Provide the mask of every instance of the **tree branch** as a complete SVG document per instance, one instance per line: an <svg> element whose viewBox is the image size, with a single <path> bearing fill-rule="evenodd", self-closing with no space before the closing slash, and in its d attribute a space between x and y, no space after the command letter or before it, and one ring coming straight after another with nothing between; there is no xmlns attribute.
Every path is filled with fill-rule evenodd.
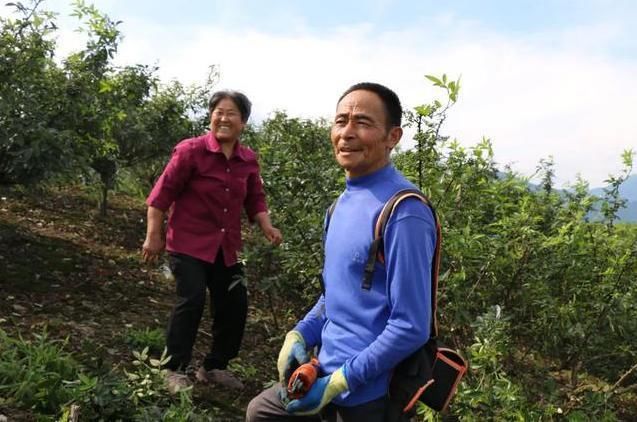
<svg viewBox="0 0 637 422"><path fill-rule="evenodd" d="M622 383L634 372L637 371L637 364L633 366L621 376L617 382L612 386L611 391L612 392L618 394L628 391L631 389L635 389L637 388L637 384L634 384L630 386L622 388L619 388Z"/></svg>

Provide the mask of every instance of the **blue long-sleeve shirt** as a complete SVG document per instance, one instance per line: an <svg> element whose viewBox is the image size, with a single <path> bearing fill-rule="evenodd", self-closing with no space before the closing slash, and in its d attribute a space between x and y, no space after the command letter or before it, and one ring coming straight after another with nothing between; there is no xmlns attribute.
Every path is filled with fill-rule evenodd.
<svg viewBox="0 0 637 422"><path fill-rule="evenodd" d="M385 265L377 262L372 281L372 288L368 291L361 288L365 264L373 238L373 228L384 203L399 190L414 188L393 166L389 165L371 174L347 180L345 190L341 195L330 221L325 243L325 261L323 271L325 291L313 308L294 328L301 333L308 347L320 346L319 358L322 372L329 374L344 365L349 389L333 401L338 405L352 406L376 399L386 394L391 372L396 365L428 340L430 334L431 302L431 268L436 242L436 232L434 218L429 208L417 199L410 198L400 203L388 222L384 237Z"/></svg>

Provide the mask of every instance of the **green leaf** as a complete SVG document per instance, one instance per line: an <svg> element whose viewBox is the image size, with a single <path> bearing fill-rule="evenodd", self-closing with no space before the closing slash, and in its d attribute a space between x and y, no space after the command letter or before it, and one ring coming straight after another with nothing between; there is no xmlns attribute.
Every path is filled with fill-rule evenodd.
<svg viewBox="0 0 637 422"><path fill-rule="evenodd" d="M439 86L443 86L443 84L441 80L436 77L432 75L426 75L424 76L435 84L433 85Z"/></svg>
<svg viewBox="0 0 637 422"><path fill-rule="evenodd" d="M414 107L414 109L418 115L425 117L427 117L431 114L432 110L430 106L428 105L420 105L422 106L418 106Z"/></svg>
<svg viewBox="0 0 637 422"><path fill-rule="evenodd" d="M104 93L111 92L113 89L113 85L107 80L100 80L99 85L99 93Z"/></svg>

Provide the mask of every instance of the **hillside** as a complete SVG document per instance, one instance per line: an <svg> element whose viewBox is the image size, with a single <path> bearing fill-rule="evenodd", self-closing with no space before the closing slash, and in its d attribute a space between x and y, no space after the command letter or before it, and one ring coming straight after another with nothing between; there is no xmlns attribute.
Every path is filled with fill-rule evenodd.
<svg viewBox="0 0 637 422"><path fill-rule="evenodd" d="M629 176L625 182L620 186L619 192L621 196L632 202L637 201L637 174L632 174L634 175ZM591 188L591 193L599 196L603 195L603 191L604 187L597 187L592 189Z"/></svg>
<svg viewBox="0 0 637 422"><path fill-rule="evenodd" d="M139 251L144 231L144 208L142 201L119 194L113 195L107 219L97 217L95 201L76 189L68 188L63 190L40 192L0 189L0 363L0 377L8 371L30 370L19 381L32 388L35 384L45 399L37 399L42 406L51 403L60 389L48 389L46 382L54 372L45 372L46 376L37 377L42 368L29 366L47 357L59 371L66 354L79 363L93 394L90 404L97 415L104 417L104 412L138 410L143 404L148 420L174 420L190 411L202 416L188 420L242 421L246 405L261 389L275 378L276 357L286 329L296 317L290 307L286 307L281 318L273 324L271 314L271 297L252 284L247 330L239 357L230 366L241 377L247 388L236 393L209 386L195 385L191 402L169 397L157 383L145 388L156 395L131 407L131 397L117 397L112 382L121 387L126 384L125 371L136 372L133 353L149 345L156 357L163 344L162 334L173 302L173 284L164 280L158 267L146 267L140 264ZM580 387L573 386L571 371L560 367L556 359L542 356L517 341L498 352L493 349L483 356L472 346L464 351L473 365L455 402L455 411L475 412L472 394L494 402L485 409L498 409L500 401L492 388L499 388L511 395L516 394L502 369L504 364L517 368L510 378L524 386L530 397L540 397L532 405L547 413L556 411L553 403L566 403L560 408L573 415L583 415L576 398ZM17 399L0 394L0 414L12 421L31 421L44 414L58 416L62 405L44 410L17 404ZM477 390L469 388L486 361L496 364L497 383ZM17 357L8 344L6 334L20 344L29 344L30 362L12 367L2 359ZM619 411L615 414L619 420L633 420L637 412L633 394L615 398ZM194 353L196 364L201 361L208 346L210 321L205 312ZM517 398L506 405L517 415L539 415L527 401L521 402ZM581 373L578 385L611 387L597 376ZM59 343L59 352L43 351L44 337ZM62 390L77 384L73 377L64 379ZM543 396L546 385L550 386L551 396ZM173 418L164 417L172 410Z"/></svg>
<svg viewBox="0 0 637 422"><path fill-rule="evenodd" d="M619 192L622 197L628 200L625 208L619 211L618 215L621 221L630 222L637 222L637 174L632 174L620 187ZM591 189L591 194L598 196L603 196L604 187L598 187Z"/></svg>
<svg viewBox="0 0 637 422"><path fill-rule="evenodd" d="M619 211L618 215L621 221L630 222L637 222L637 201L632 201L627 203L626 208Z"/></svg>
<svg viewBox="0 0 637 422"><path fill-rule="evenodd" d="M4 189L0 194L0 328L13 338L20 334L29 341L33 334L46 333L52 339L69 339L64 348L90 373L117 372L124 376L122 369L131 367L132 351L144 348L144 332L162 333L173 302L172 284L164 281L157 268L147 268L139 263L139 250L144 232L144 208L141 201L115 195L106 220L97 218L93 201L77 191L67 190L44 194L31 194ZM246 403L275 375L275 360L279 342L270 345L265 339L272 337L263 328L259 314L251 306L248 326L240 358L234 362L233 370L241 375L247 388L238 394L198 385L193 389L195 405L223 420L242 420ZM10 421L35 420L30 411L14 407L11 400L0 393L0 415L5 415ZM194 358L199 363L208 347L210 321L207 312L202 321Z"/></svg>

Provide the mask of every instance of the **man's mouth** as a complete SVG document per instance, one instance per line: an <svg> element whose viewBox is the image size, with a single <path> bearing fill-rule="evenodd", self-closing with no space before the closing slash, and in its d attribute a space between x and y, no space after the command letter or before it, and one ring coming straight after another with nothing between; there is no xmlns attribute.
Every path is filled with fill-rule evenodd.
<svg viewBox="0 0 637 422"><path fill-rule="evenodd" d="M340 147L339 150L340 153L348 153L357 152L361 150L356 148L350 147Z"/></svg>

